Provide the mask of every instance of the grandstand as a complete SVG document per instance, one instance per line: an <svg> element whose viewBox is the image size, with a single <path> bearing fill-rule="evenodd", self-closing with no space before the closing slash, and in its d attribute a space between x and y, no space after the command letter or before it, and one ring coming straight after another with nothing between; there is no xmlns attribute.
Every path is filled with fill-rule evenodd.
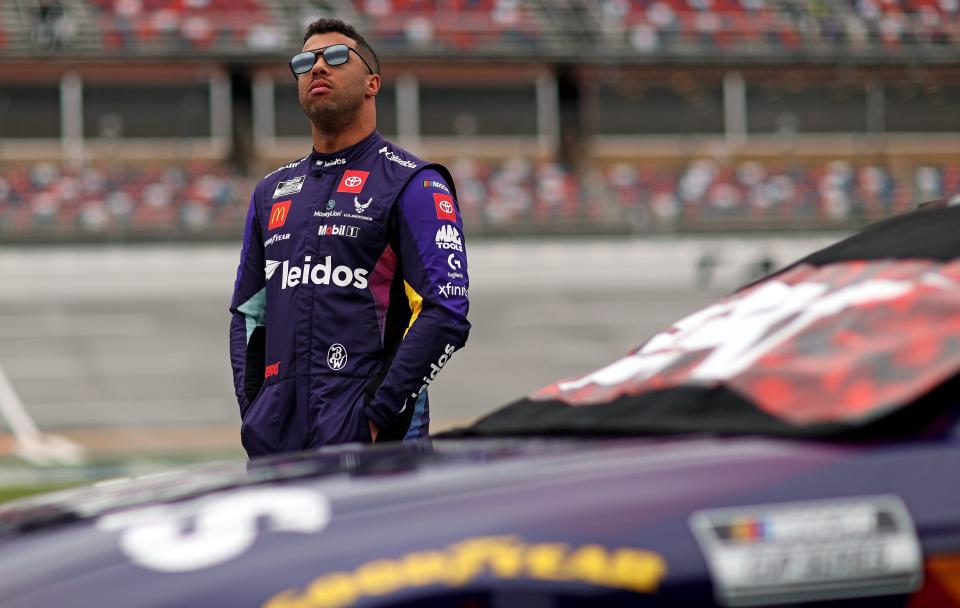
<svg viewBox="0 0 960 608"><path fill-rule="evenodd" d="M445 161L454 171L467 230L473 234L598 231L642 234L695 230L850 229L929 200L960 194L960 0L363 0L291 2L279 0L13 0L0 4L0 228L2 241L47 239L236 238L252 184L265 172L308 151L307 126L285 61L299 47L304 25L318 16L335 16L356 24L382 56L385 82L377 105L380 131L424 157Z"/></svg>

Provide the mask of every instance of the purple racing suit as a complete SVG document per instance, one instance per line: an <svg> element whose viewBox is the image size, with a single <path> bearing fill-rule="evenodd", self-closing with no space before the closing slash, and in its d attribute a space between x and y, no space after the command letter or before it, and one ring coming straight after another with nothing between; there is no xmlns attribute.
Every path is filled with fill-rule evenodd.
<svg viewBox="0 0 960 608"><path fill-rule="evenodd" d="M270 173L255 187L245 224L240 261L231 306L230 347L234 381L242 420L241 439L250 457L354 441L371 442L368 419L379 427L378 441L422 438L428 436L429 414L427 389L454 351L464 346L469 332L467 259L453 181L445 167L427 163L388 142L375 131L361 142L333 154L312 154Z"/></svg>

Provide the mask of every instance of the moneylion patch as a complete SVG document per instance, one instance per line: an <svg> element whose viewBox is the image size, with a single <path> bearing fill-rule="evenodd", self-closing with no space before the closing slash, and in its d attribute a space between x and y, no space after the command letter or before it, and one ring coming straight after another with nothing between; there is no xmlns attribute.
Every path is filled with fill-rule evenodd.
<svg viewBox="0 0 960 608"><path fill-rule="evenodd" d="M909 513L899 497L890 495L809 501L698 511L691 516L690 526L704 554L710 570L717 602L724 606L742 606L778 604L910 593L921 586L923 560L917 536Z"/></svg>

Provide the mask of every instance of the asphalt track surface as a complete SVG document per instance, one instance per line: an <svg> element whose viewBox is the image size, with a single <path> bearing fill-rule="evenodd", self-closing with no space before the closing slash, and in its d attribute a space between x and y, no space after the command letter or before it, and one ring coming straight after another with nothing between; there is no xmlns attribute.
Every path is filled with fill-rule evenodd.
<svg viewBox="0 0 960 608"><path fill-rule="evenodd" d="M239 251L234 245L139 246L0 248L0 366L32 420L43 430L87 435L122 430L139 432L143 438L190 434L192 442L221 441L239 448L238 421L227 350L228 307ZM462 424L558 379L577 376L610 362L677 320L728 293L749 278L758 259L766 255L779 266L841 237L827 236L810 239L758 239L476 242L468 244L472 331L467 347L454 355L430 390L434 430ZM698 268L698 261L707 250L719 259L708 282Z"/></svg>

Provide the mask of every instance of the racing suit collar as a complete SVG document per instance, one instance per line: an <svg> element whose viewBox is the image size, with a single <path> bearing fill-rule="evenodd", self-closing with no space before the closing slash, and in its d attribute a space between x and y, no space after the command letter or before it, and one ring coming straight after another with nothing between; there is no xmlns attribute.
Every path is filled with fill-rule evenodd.
<svg viewBox="0 0 960 608"><path fill-rule="evenodd" d="M354 162L364 156L368 150L384 140L378 131L374 129L366 138L351 146L333 153L321 153L314 151L309 155L309 165L312 173L318 173L337 174L351 167Z"/></svg>

